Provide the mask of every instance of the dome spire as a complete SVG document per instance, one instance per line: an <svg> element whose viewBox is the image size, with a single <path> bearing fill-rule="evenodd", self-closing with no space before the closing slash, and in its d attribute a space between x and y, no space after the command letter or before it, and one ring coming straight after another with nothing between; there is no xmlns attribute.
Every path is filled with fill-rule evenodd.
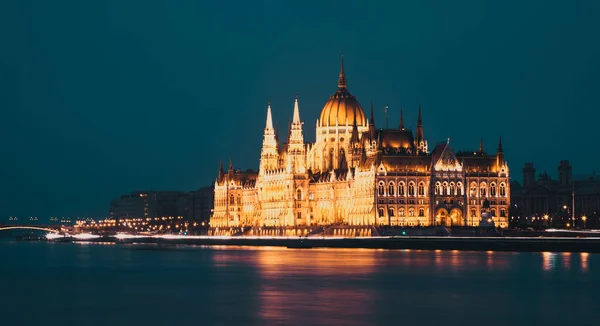
<svg viewBox="0 0 600 326"><path fill-rule="evenodd" d="M339 77L338 82L338 88L343 89L345 89L347 85L347 83L344 68L344 56L342 51L341 60L341 65Z"/></svg>

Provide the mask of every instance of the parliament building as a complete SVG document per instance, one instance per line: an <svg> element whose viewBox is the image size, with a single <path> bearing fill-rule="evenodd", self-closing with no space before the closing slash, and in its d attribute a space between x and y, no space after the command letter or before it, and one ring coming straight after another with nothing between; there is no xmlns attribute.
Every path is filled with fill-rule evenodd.
<svg viewBox="0 0 600 326"><path fill-rule="evenodd" d="M425 136L420 106L415 132L405 127L402 115L397 129L376 128L372 103L368 119L358 100L348 90L342 57L337 90L326 102L316 123L316 143L305 143L298 99L294 102L293 119L289 128L287 143L280 143L272 119L272 109L268 104L258 171L234 169L230 161L228 170L220 166L214 189L214 210L210 224L213 229L286 227L291 228L303 228L332 225L389 227L396 226L412 227L421 226L479 226L483 216L491 216L496 227L507 227L510 194L509 169L504 157L501 139L495 153L486 153L481 142L478 151L456 152L447 140L430 148Z"/></svg>

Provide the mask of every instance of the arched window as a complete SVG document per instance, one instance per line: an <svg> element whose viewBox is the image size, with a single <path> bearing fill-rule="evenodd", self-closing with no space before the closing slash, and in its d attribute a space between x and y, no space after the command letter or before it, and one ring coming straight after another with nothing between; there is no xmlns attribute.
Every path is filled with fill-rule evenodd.
<svg viewBox="0 0 600 326"><path fill-rule="evenodd" d="M233 205L235 204L235 199L233 194L231 194L230 199L230 203L228 204Z"/></svg>
<svg viewBox="0 0 600 326"><path fill-rule="evenodd" d="M384 183L382 182L380 182L378 186L378 194L379 196L383 196L385 194Z"/></svg>
<svg viewBox="0 0 600 326"><path fill-rule="evenodd" d="M400 196L404 196L405 194L405 187L404 182L400 182L398 188L398 193Z"/></svg>
<svg viewBox="0 0 600 326"><path fill-rule="evenodd" d="M500 216L502 217L506 217L506 210L505 208L501 208L500 212Z"/></svg>
<svg viewBox="0 0 600 326"><path fill-rule="evenodd" d="M302 200L302 193L301 189L298 189L297 192L297 200Z"/></svg>
<svg viewBox="0 0 600 326"><path fill-rule="evenodd" d="M471 217L476 217L476 210L475 208L471 208Z"/></svg>
<svg viewBox="0 0 600 326"><path fill-rule="evenodd" d="M506 188L504 183L501 183L500 186L500 196L506 196Z"/></svg>
<svg viewBox="0 0 600 326"><path fill-rule="evenodd" d="M390 196L394 196L395 192L395 187L393 182L390 182L388 186L388 195Z"/></svg>
<svg viewBox="0 0 600 326"><path fill-rule="evenodd" d="M238 194L237 199L237 205L241 205L241 195Z"/></svg>
<svg viewBox="0 0 600 326"><path fill-rule="evenodd" d="M418 195L421 196L425 196L425 187L423 182L420 182L418 186Z"/></svg>
<svg viewBox="0 0 600 326"><path fill-rule="evenodd" d="M482 197L486 197L487 191L486 192L487 188L487 187L485 183L481 183L480 188L480 196Z"/></svg>
<svg viewBox="0 0 600 326"><path fill-rule="evenodd" d="M399 208L399 216L403 216L402 217L405 215L404 208L400 207L402 208Z"/></svg>
<svg viewBox="0 0 600 326"><path fill-rule="evenodd" d="M492 207L491 212L492 217L496 217L496 210L497 209L493 208Z"/></svg>
<svg viewBox="0 0 600 326"><path fill-rule="evenodd" d="M414 217L415 211L413 207L412 207L410 208L409 209L409 215L410 217Z"/></svg>
<svg viewBox="0 0 600 326"><path fill-rule="evenodd" d="M415 186L413 182L410 182L408 188L408 195L410 196L414 196L415 194Z"/></svg>
<svg viewBox="0 0 600 326"><path fill-rule="evenodd" d="M385 215L385 212L383 207L379 207L378 209L379 217L381 217Z"/></svg>
<svg viewBox="0 0 600 326"><path fill-rule="evenodd" d="M455 185L452 181L449 186L450 186L450 195L455 195Z"/></svg>
<svg viewBox="0 0 600 326"><path fill-rule="evenodd" d="M388 209L388 213L390 217L394 217L395 216L394 213L394 209L395 208L391 207Z"/></svg>
<svg viewBox="0 0 600 326"><path fill-rule="evenodd" d="M458 196L462 196L462 184L463 183L459 182L457 184L457 194Z"/></svg>
<svg viewBox="0 0 600 326"><path fill-rule="evenodd" d="M436 182L435 189L435 194L438 195L442 195L443 193L442 187L440 182Z"/></svg>
<svg viewBox="0 0 600 326"><path fill-rule="evenodd" d="M450 190L447 182L444 182L443 185L443 190L444 190L442 194L445 195L450 195Z"/></svg>
<svg viewBox="0 0 600 326"><path fill-rule="evenodd" d="M477 196L477 187L476 183L471 183L470 190L470 196L474 196L473 197Z"/></svg>
<svg viewBox="0 0 600 326"><path fill-rule="evenodd" d="M496 185L495 183L491 183L490 186L490 196L496 196Z"/></svg>
<svg viewBox="0 0 600 326"><path fill-rule="evenodd" d="M424 208L419 208L419 217L423 217L425 216L424 213Z"/></svg>

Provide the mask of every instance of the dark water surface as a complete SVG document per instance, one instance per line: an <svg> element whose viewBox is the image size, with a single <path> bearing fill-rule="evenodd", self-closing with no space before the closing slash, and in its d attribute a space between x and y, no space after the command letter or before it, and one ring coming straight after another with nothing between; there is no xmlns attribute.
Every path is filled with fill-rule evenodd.
<svg viewBox="0 0 600 326"><path fill-rule="evenodd" d="M1 325L324 325L600 325L600 254L524 253L393 250L253 248L235 247L193 247L161 248L143 245L85 244L1 241L0 246L0 303Z"/></svg>

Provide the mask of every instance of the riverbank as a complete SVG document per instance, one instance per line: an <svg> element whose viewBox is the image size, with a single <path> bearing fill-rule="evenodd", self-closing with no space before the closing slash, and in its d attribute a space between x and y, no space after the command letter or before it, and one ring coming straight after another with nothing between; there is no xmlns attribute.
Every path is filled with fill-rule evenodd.
<svg viewBox="0 0 600 326"><path fill-rule="evenodd" d="M61 238L54 241L75 241L98 242L162 244L172 244L210 246L272 246L303 249L312 248L342 248L387 249L442 250L497 251L534 252L577 252L600 253L600 237L575 238L571 237L376 237L354 238L321 238L257 237L230 237L173 236L169 237L137 237L127 238L105 237L90 239Z"/></svg>

